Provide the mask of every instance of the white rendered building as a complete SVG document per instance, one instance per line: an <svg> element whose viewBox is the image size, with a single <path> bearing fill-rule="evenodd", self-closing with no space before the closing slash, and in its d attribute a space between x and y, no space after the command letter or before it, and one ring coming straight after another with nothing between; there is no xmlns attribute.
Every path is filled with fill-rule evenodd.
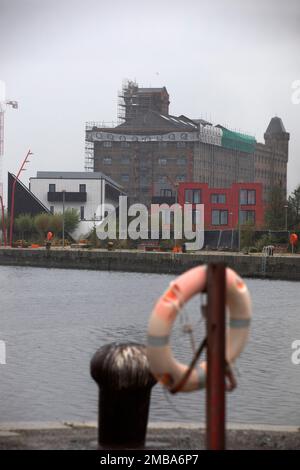
<svg viewBox="0 0 300 470"><path fill-rule="evenodd" d="M110 178L100 172L76 172L38 171L36 177L30 178L30 191L53 213L63 213L63 204L66 211L68 208L77 210L79 212L81 221L77 229L72 235L74 239L85 238L93 227L95 222L101 220L104 216L104 204L111 204L117 208L119 204L119 196L124 194L120 185L119 185Z"/></svg>

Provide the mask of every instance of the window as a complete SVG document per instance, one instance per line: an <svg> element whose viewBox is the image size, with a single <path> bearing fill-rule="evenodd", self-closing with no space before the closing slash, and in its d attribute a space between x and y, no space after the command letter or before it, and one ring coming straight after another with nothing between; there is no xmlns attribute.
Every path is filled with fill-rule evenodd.
<svg viewBox="0 0 300 470"><path fill-rule="evenodd" d="M86 184L79 184L79 192L81 193L85 193L86 191Z"/></svg>
<svg viewBox="0 0 300 470"><path fill-rule="evenodd" d="M49 184L49 192L56 192L56 185L54 184Z"/></svg>
<svg viewBox="0 0 300 470"><path fill-rule="evenodd" d="M255 211L249 211L241 210L240 213L240 222L241 224L250 223L255 223Z"/></svg>
<svg viewBox="0 0 300 470"><path fill-rule="evenodd" d="M80 206L80 219L83 220L84 220L84 206Z"/></svg>
<svg viewBox="0 0 300 470"><path fill-rule="evenodd" d="M112 142L110 141L104 141L103 143L103 147L112 147Z"/></svg>
<svg viewBox="0 0 300 470"><path fill-rule="evenodd" d="M129 182L129 175L127 174L122 174L121 177L122 182Z"/></svg>
<svg viewBox="0 0 300 470"><path fill-rule="evenodd" d="M225 204L226 202L226 195L224 194L212 194L211 197L211 203Z"/></svg>
<svg viewBox="0 0 300 470"><path fill-rule="evenodd" d="M121 148L126 148L130 147L130 143L125 141L122 141L121 144Z"/></svg>
<svg viewBox="0 0 300 470"><path fill-rule="evenodd" d="M185 180L185 175L176 175L176 180L179 181L184 182Z"/></svg>
<svg viewBox="0 0 300 470"><path fill-rule="evenodd" d="M185 192L185 203L201 204L201 190L199 189L186 189Z"/></svg>
<svg viewBox="0 0 300 470"><path fill-rule="evenodd" d="M127 165L130 163L130 159L129 156L122 156L121 159L121 163Z"/></svg>
<svg viewBox="0 0 300 470"><path fill-rule="evenodd" d="M167 142L161 141L159 143L159 147L162 148L166 148L168 144Z"/></svg>
<svg viewBox="0 0 300 470"><path fill-rule="evenodd" d="M167 164L167 159L163 158L159 158L158 161L159 165L162 166L166 166Z"/></svg>
<svg viewBox="0 0 300 470"><path fill-rule="evenodd" d="M112 163L112 158L110 157L104 157L103 160L103 164L111 165Z"/></svg>
<svg viewBox="0 0 300 470"><path fill-rule="evenodd" d="M54 206L50 206L50 210L51 214L54 214Z"/></svg>
<svg viewBox="0 0 300 470"><path fill-rule="evenodd" d="M227 225L228 223L228 211L226 210L212 210L212 225Z"/></svg>
<svg viewBox="0 0 300 470"><path fill-rule="evenodd" d="M162 175L159 175L158 178L158 182L161 183L165 183L167 180L166 176Z"/></svg>
<svg viewBox="0 0 300 470"><path fill-rule="evenodd" d="M177 159L177 165L186 165L186 159L185 157L181 157Z"/></svg>
<svg viewBox="0 0 300 470"><path fill-rule="evenodd" d="M168 197L172 197L173 195L173 193L171 189L160 189L160 196Z"/></svg>
<svg viewBox="0 0 300 470"><path fill-rule="evenodd" d="M255 190L251 190L243 189L241 190L240 191L240 204L245 205L255 205L256 201L256 192Z"/></svg>

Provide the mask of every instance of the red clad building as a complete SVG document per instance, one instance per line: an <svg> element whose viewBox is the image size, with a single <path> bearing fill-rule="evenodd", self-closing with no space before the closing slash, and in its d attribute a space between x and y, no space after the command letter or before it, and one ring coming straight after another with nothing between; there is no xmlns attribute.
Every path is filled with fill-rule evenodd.
<svg viewBox="0 0 300 470"><path fill-rule="evenodd" d="M223 229L234 229L238 226L239 220L239 209L240 211L240 225L249 222L253 222L257 228L262 226L264 222L264 207L262 198L263 194L262 183L234 183L230 188L210 188L207 183L199 183L193 182L191 183L180 183L178 186L178 203L182 205L185 203L192 203L195 210L196 204L204 204L204 221L206 230Z"/></svg>

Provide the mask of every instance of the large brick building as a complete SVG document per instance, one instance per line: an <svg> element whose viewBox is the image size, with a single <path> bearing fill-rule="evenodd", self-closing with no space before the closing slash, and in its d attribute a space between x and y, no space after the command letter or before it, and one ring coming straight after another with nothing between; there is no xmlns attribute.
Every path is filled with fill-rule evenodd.
<svg viewBox="0 0 300 470"><path fill-rule="evenodd" d="M258 143L254 137L229 130L221 125L213 125L209 122L199 119L191 119L183 115L175 116L169 114L169 96L166 88L139 88L134 82L129 82L124 86L121 97L119 118L123 121L118 125L108 127L94 123L88 123L86 129L86 170L103 172L122 185L132 201L149 203L153 196L176 196L178 184L182 182L197 182L206 183L213 188L229 188L233 183L256 182L262 183L263 191L263 201L267 201L268 193L273 185L281 185L284 195L286 195L288 151L289 134L286 132L280 117L272 117L264 136L265 143Z"/></svg>

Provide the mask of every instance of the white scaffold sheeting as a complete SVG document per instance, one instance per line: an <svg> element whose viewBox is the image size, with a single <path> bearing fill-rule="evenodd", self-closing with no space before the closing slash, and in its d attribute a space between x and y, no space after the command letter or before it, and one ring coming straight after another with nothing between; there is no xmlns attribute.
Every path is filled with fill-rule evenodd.
<svg viewBox="0 0 300 470"><path fill-rule="evenodd" d="M195 132L173 132L164 134L150 135L133 135L112 133L100 131L86 131L86 141L92 142L103 141L126 142L168 142L177 141L194 142L198 141L209 144L221 146L222 136L222 130L216 127L207 125L207 126L200 125L200 130Z"/></svg>

